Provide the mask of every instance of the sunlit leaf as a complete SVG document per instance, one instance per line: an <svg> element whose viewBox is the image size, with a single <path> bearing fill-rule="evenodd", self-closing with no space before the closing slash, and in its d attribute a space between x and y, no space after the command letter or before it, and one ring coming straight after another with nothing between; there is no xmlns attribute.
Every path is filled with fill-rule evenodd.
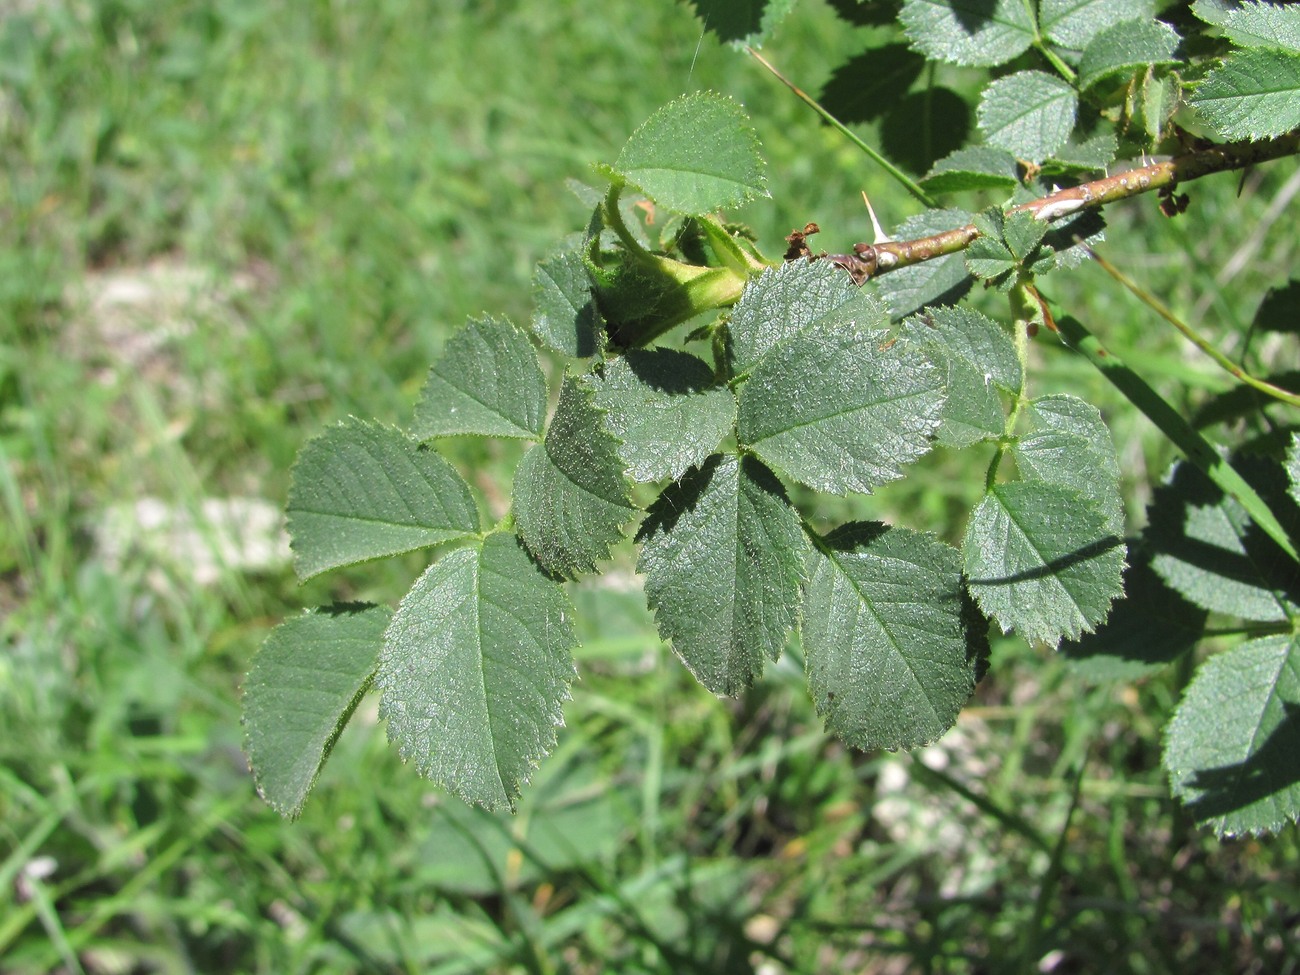
<svg viewBox="0 0 1300 975"><path fill-rule="evenodd" d="M1214 656L1199 668L1168 728L1164 758L1172 789L1199 824L1211 826L1220 835L1273 833L1300 819L1300 658L1300 638L1287 634L1256 639Z"/></svg>
<svg viewBox="0 0 1300 975"><path fill-rule="evenodd" d="M1177 32L1164 23L1148 19L1123 21L1100 32L1089 42L1080 62L1078 80L1081 89L1086 89L1109 77L1138 70L1144 70L1152 65L1176 63L1175 52L1181 40Z"/></svg>
<svg viewBox="0 0 1300 975"><path fill-rule="evenodd" d="M779 657L789 630L797 623L806 543L798 518L777 479L755 459L716 456L665 490L650 512L641 534L642 548L637 570L645 575L645 592L662 635L706 688L721 695L736 695L760 676L765 662Z"/></svg>
<svg viewBox="0 0 1300 975"><path fill-rule="evenodd" d="M662 206L681 213L702 214L734 206L768 195L757 138L741 108L731 99L703 91L680 98L654 114L634 132L620 153L614 169L626 180Z"/></svg>
<svg viewBox="0 0 1300 975"><path fill-rule="evenodd" d="M1005 632L1016 631L1027 640L1056 646L1063 638L1076 639L1105 620L1112 601L1122 593L1121 576L1124 560L1124 542L1107 529L1106 515L1080 493L1050 482L1024 481L995 485L973 511L962 546L970 589L984 613L995 618Z"/></svg>
<svg viewBox="0 0 1300 975"><path fill-rule="evenodd" d="M1056 394L1032 400L1024 411L1024 417L1035 429L1017 440L1012 451L1022 476L1071 488L1093 501L1106 518L1105 530L1118 536L1124 531L1124 517L1120 493L1120 470L1110 433L1096 407L1069 394Z"/></svg>
<svg viewBox="0 0 1300 975"><path fill-rule="evenodd" d="M306 579L334 568L437 544L479 531L478 509L464 480L437 453L394 428L350 418L306 444L296 462L286 510L298 577Z"/></svg>
<svg viewBox="0 0 1300 975"><path fill-rule="evenodd" d="M1041 162L1066 144L1075 123L1078 102L1075 90L1065 81L1040 71L1027 69L998 79L985 88L977 113L979 124L990 144L1003 149L1026 161Z"/></svg>
<svg viewBox="0 0 1300 975"><path fill-rule="evenodd" d="M907 320L905 330L909 339L922 345L933 360L946 366L948 395L941 414L941 423L937 436L939 443L959 447L1003 435L1006 425L1006 415L1001 392L1018 393L1022 380L1020 363L1013 344L1003 327L974 310L959 308L936 308Z"/></svg>
<svg viewBox="0 0 1300 975"><path fill-rule="evenodd" d="M780 342L819 322L831 328L859 323L884 324L884 313L877 299L867 290L854 285L847 274L827 261L794 261L766 271L747 286L729 321L727 335L732 369L738 376L749 372Z"/></svg>
<svg viewBox="0 0 1300 975"><path fill-rule="evenodd" d="M802 634L812 697L829 730L859 749L910 748L935 740L951 726L973 689L979 660L985 649L981 627L966 611L958 552L932 537L903 528L857 523L841 526L810 552Z"/></svg>
<svg viewBox="0 0 1300 975"><path fill-rule="evenodd" d="M1030 9L1020 0L906 0L900 16L905 32L916 48L931 58L962 65L997 65L1007 62L1028 49L1034 38L1035 27Z"/></svg>
<svg viewBox="0 0 1300 975"><path fill-rule="evenodd" d="M244 684L243 716L249 760L260 794L278 813L296 818L335 742L370 683L392 612L384 607L356 605L323 609L286 621L272 631L255 658Z"/></svg>
<svg viewBox="0 0 1300 975"><path fill-rule="evenodd" d="M522 785L555 743L557 726L562 723L561 705L574 678L572 608L562 589L539 570L514 535L497 533L473 547L458 549L432 565L403 598L386 632L376 682L382 693L380 715L387 720L389 737L418 770L467 801L491 808L513 806Z"/></svg>
<svg viewBox="0 0 1300 975"><path fill-rule="evenodd" d="M836 323L820 319L770 350L741 389L738 428L739 440L776 469L809 486L830 493L864 492L902 475L902 466L929 451L945 397L944 376L917 345L891 338L868 321Z"/></svg>
<svg viewBox="0 0 1300 975"><path fill-rule="evenodd" d="M543 443L526 453L519 466L514 479L513 508L520 535L532 553L547 570L565 577L595 570L597 561L608 557L609 547L622 536L621 528L634 513L616 439L602 428L601 412L594 405L590 389L571 376L565 380L556 411Z"/></svg>
<svg viewBox="0 0 1300 975"><path fill-rule="evenodd" d="M547 406L545 381L535 351L526 334L505 319L486 317L472 320L447 342L442 357L432 366L413 415L412 432L422 439L459 435L473 435L536 439L541 434Z"/></svg>
<svg viewBox="0 0 1300 975"><path fill-rule="evenodd" d="M1189 101L1224 139L1261 139L1281 135L1300 126L1300 53L1266 48L1233 51L1198 85Z"/></svg>
<svg viewBox="0 0 1300 975"><path fill-rule="evenodd" d="M985 189L1010 189L1019 183L1019 165L1014 156L1002 150L986 146L976 146L958 150L939 160L920 183L927 191L941 193Z"/></svg>
<svg viewBox="0 0 1300 975"><path fill-rule="evenodd" d="M713 371L702 359L673 349L632 350L605 365L602 373L592 377L596 406L604 412L604 427L622 442L617 449L627 466L627 472L635 481L646 482L679 478L690 467L704 462L734 425L737 409L734 394L724 385L716 385Z"/></svg>
<svg viewBox="0 0 1300 975"><path fill-rule="evenodd" d="M1224 33L1236 44L1242 47L1271 47L1300 53L1300 8L1293 4L1279 5L1261 2L1247 2L1230 12L1223 22Z"/></svg>
<svg viewBox="0 0 1300 975"><path fill-rule="evenodd" d="M596 304L592 281L581 254L574 251L564 251L539 263L534 274L533 287L534 311L531 321L531 331L544 345L558 353L575 358L589 357L601 349L604 338L604 322Z"/></svg>
<svg viewBox="0 0 1300 975"><path fill-rule="evenodd" d="M898 320L924 306L956 304L969 290L973 280L966 268L962 253L954 253L889 272L877 279L877 286L889 309L891 317ZM973 215L966 210L950 209L928 210L903 222L892 234L895 239L911 240L958 228L970 223Z"/></svg>
<svg viewBox="0 0 1300 975"><path fill-rule="evenodd" d="M1067 48L1082 51L1095 36L1106 28L1123 21L1154 18L1155 8L1154 0L1040 0L1039 17L1041 28L1050 40Z"/></svg>

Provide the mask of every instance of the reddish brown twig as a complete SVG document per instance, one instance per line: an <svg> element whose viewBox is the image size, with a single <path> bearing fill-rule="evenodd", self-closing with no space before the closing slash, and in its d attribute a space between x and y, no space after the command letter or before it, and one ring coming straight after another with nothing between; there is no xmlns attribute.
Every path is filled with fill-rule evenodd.
<svg viewBox="0 0 1300 975"><path fill-rule="evenodd" d="M1178 185L1213 173L1238 169L1300 153L1300 130L1270 140L1201 146L1186 154L1066 189L1058 190L1039 199L1011 207L1011 212L1024 211L1050 222L1093 208L1151 191L1160 191L1165 212L1182 210L1186 204L1184 198L1173 193ZM814 255L811 259L824 258L844 267L858 284L883 273L963 250L980 234L973 224L912 240L854 244L852 254Z"/></svg>

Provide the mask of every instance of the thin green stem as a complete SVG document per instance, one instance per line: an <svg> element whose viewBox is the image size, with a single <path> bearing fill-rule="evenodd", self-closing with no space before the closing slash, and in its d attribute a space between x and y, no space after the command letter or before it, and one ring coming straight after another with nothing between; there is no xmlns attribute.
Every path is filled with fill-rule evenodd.
<svg viewBox="0 0 1300 975"><path fill-rule="evenodd" d="M1085 251L1109 274L1145 304L1172 325L1191 342L1208 355L1224 370L1242 382L1269 396L1293 406L1300 406L1300 396L1266 381L1254 377L1222 353L1192 327L1181 320L1161 302L1142 288L1083 241L1075 238Z"/></svg>
<svg viewBox="0 0 1300 975"><path fill-rule="evenodd" d="M1058 56L1041 37L1037 37L1034 42L1034 46L1061 76L1073 85L1077 77L1076 72Z"/></svg>
<svg viewBox="0 0 1300 975"><path fill-rule="evenodd" d="M643 247L636 239L624 222L618 203L624 183L617 181L612 181L603 204L605 225L614 231L626 250L639 261L653 263L658 259Z"/></svg>
<svg viewBox="0 0 1300 975"><path fill-rule="evenodd" d="M1105 377L1226 494L1235 499L1255 522L1291 559L1300 562L1300 554L1276 516L1254 489L1208 441L1167 401L1121 360L1112 353L1075 318L1066 316L1049 321L1067 345L1086 357Z"/></svg>
<svg viewBox="0 0 1300 975"><path fill-rule="evenodd" d="M1031 329L1043 324L1041 312L1036 311L1036 303L1030 299L1032 284L1026 279L1012 291L1009 298L1011 304L1014 326L1014 345L1021 369L1021 382L1004 427L1004 432L986 473L986 491L993 489L1002 460L1013 442L1020 413L1028 401L1027 390L1028 358Z"/></svg>
<svg viewBox="0 0 1300 975"><path fill-rule="evenodd" d="M856 135L818 102L795 85L751 46L745 50L767 70L798 97L866 154L927 208L937 208L939 204L913 180L894 165L880 153Z"/></svg>

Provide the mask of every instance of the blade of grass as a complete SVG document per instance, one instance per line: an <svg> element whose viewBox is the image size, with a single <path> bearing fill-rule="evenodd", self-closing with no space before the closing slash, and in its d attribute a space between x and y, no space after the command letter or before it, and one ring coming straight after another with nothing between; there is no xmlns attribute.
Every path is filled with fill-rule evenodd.
<svg viewBox="0 0 1300 975"><path fill-rule="evenodd" d="M1242 382L1274 398L1293 406L1300 406L1300 396L1266 381L1254 377L1221 352L1201 334L1180 319L1153 295L1142 288L1082 240L1075 238L1081 247L1109 274L1136 297L1177 329L1185 337L1209 356L1224 370Z"/></svg>

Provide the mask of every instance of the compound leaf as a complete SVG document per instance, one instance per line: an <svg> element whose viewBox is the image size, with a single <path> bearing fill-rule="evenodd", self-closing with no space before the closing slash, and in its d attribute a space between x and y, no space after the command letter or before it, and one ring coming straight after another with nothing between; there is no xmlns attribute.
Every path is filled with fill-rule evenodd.
<svg viewBox="0 0 1300 975"><path fill-rule="evenodd" d="M778 480L758 460L715 455L676 484L669 486L652 507L640 536L643 544L637 570L645 574L645 591L660 633L704 686L719 695L736 695L760 677L765 661L779 657L788 631L797 623L806 538Z"/></svg>
<svg viewBox="0 0 1300 975"><path fill-rule="evenodd" d="M1041 28L1048 38L1064 47L1078 51L1084 50L1095 36L1108 27L1126 20L1153 18L1155 13L1155 6L1152 0L1040 0L1039 15Z"/></svg>
<svg viewBox="0 0 1300 975"><path fill-rule="evenodd" d="M380 714L388 721L388 734L405 759L414 761L419 771L462 798L490 809L514 805L521 786L555 743L557 726L562 723L561 707L575 674L571 653L575 645L571 605L558 584L545 576L512 534L494 533L473 547L458 549L431 565L402 600L387 630L375 682L382 692Z"/></svg>
<svg viewBox="0 0 1300 975"><path fill-rule="evenodd" d="M1106 516L1087 497L1060 485L1033 480L995 485L974 510L962 544L969 586L984 613L996 618L1005 633L1014 630L1027 640L1056 646L1063 638L1076 639L1105 620L1112 601L1122 594L1123 542L1107 529Z"/></svg>
<svg viewBox="0 0 1300 975"><path fill-rule="evenodd" d="M1065 145L1075 124L1078 101L1074 88L1060 79L1037 70L1026 70L997 79L986 88L977 111L978 122L990 144L1003 149L1026 161L1040 162Z"/></svg>
<svg viewBox="0 0 1300 975"><path fill-rule="evenodd" d="M1083 53L1079 67L1078 83L1081 89L1086 89L1105 79L1118 74L1128 73L1154 65L1177 63L1175 52L1181 39L1174 29L1159 21L1144 19L1123 21L1101 31L1092 39Z"/></svg>
<svg viewBox="0 0 1300 975"><path fill-rule="evenodd" d="M854 747L865 749L916 747L934 740L950 728L973 689L978 665L985 648L982 630L971 618L963 593L959 553L931 536L898 527L853 522L836 530L809 554L802 634L811 695L829 730Z"/></svg>
<svg viewBox="0 0 1300 975"><path fill-rule="evenodd" d="M619 154L614 170L666 209L693 215L734 207L767 194L757 138L741 108L733 100L707 91L681 97L655 113L634 132Z"/></svg>
<svg viewBox="0 0 1300 975"><path fill-rule="evenodd" d="M617 448L630 476L639 483L678 478L690 467L702 463L734 425L737 407L734 395L727 387L716 385L713 371L702 359L682 351L658 348L651 350L633 349L605 365L602 373L592 377L595 405L604 412L604 425L621 443Z"/></svg>
<svg viewBox="0 0 1300 975"><path fill-rule="evenodd" d="M1022 380L1020 363L1011 340L1001 326L979 313L967 308L934 308L907 320L903 325L908 339L921 345L933 361L946 367L948 395L942 411L937 441L948 446L961 447L1002 435L1007 423L1000 391L1018 393Z"/></svg>
<svg viewBox="0 0 1300 975"><path fill-rule="evenodd" d="M938 426L945 395L943 374L918 347L904 340L893 341L866 321L838 323L818 320L771 350L740 389L738 438L766 462L804 484L827 493L869 492L874 486L900 477L902 466L928 451Z"/></svg>
<svg viewBox="0 0 1300 975"><path fill-rule="evenodd" d="M1262 139L1280 135L1300 126L1300 53L1267 48L1233 51L1196 88L1189 101L1224 139Z"/></svg>
<svg viewBox="0 0 1300 975"><path fill-rule="evenodd" d="M573 377L565 378L559 403L543 443L525 454L516 472L513 491L513 508L520 535L532 553L548 571L568 577L594 570L597 561L608 557L609 547L621 537L621 528L633 512L616 439L603 429L601 412L593 403L592 391Z"/></svg>
<svg viewBox="0 0 1300 975"><path fill-rule="evenodd" d="M1289 633L1252 640L1212 657L1199 668L1168 728L1164 760L1173 792L1180 797L1199 824L1212 826L1219 835L1274 833L1300 817L1300 638Z"/></svg>
<svg viewBox="0 0 1300 975"><path fill-rule="evenodd" d="M412 432L422 439L460 435L537 439L541 434L545 420L547 399L545 380L535 351L526 334L504 318L471 319L466 326L449 339L440 360L432 366L413 414Z"/></svg>
<svg viewBox="0 0 1300 975"><path fill-rule="evenodd" d="M1009 61L1029 48L1035 37L1035 26L1027 5L1020 0L906 0L899 18L912 45L932 59L973 66L993 66Z"/></svg>
<svg viewBox="0 0 1300 975"><path fill-rule="evenodd" d="M386 607L357 605L326 608L284 622L272 630L255 658L244 685L243 718L249 760L260 795L281 814L292 819L298 816L320 770L374 674L391 612Z"/></svg>
<svg viewBox="0 0 1300 975"><path fill-rule="evenodd" d="M477 532L480 526L476 504L464 480L437 453L394 428L350 418L306 444L294 467L287 505L288 524L296 572L304 580L334 568L418 549Z"/></svg>
<svg viewBox="0 0 1300 975"><path fill-rule="evenodd" d="M819 322L831 327L846 327L857 321L880 325L885 319L880 303L868 291L853 284L848 275L828 261L793 261L764 271L758 279L748 284L730 319L728 330L728 350L733 372L738 375L749 372L780 342Z"/></svg>

